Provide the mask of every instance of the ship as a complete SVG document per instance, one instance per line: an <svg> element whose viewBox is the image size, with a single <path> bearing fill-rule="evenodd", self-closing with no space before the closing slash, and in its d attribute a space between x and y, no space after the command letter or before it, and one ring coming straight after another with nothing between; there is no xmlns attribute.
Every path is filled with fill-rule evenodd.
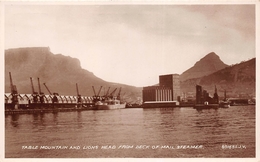
<svg viewBox="0 0 260 162"><path fill-rule="evenodd" d="M221 102L220 100L219 107L224 108L229 108L230 106L230 102L227 100L226 95L226 89L224 92L224 98Z"/></svg>
<svg viewBox="0 0 260 162"><path fill-rule="evenodd" d="M207 91L202 89L202 86L198 85L196 85L196 102L194 106L195 109L213 109L211 108L215 109L219 108L219 97L217 93L217 89L215 85L215 92L213 97L211 97Z"/></svg>
<svg viewBox="0 0 260 162"><path fill-rule="evenodd" d="M120 100L114 99L109 99L107 100L101 101L97 101L95 104L97 110L108 110L117 109L121 109L126 108L126 103L122 103Z"/></svg>
<svg viewBox="0 0 260 162"><path fill-rule="evenodd" d="M104 96L101 96L99 95L102 88L102 86L101 86L99 91L97 95L93 86L92 87L95 95L93 96L95 105L95 109L98 110L104 110L121 109L126 108L126 103L121 101L120 98L121 86L118 93L118 95L114 96L115 91L116 93L117 88L112 92L109 95L109 91L110 87Z"/></svg>

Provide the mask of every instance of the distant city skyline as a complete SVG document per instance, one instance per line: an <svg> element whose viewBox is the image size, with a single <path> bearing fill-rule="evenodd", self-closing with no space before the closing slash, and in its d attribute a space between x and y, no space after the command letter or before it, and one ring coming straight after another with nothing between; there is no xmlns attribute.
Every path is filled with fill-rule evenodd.
<svg viewBox="0 0 260 162"><path fill-rule="evenodd" d="M210 52L215 52L225 64L231 65L256 57L256 51L255 47L256 37L255 4L203 5L194 5L158 4L152 5L146 4L140 5L136 4L132 5L123 4L119 5L104 5L100 4L96 5L63 5L60 3L52 5L39 5L36 3L29 5L25 3L6 3L4 7L4 32L5 49L25 47L49 47L52 53L57 54L61 54L79 59L81 63L81 67L94 73L94 75L109 82L113 82L137 86L147 86L159 83L158 76L168 74L181 74Z"/></svg>

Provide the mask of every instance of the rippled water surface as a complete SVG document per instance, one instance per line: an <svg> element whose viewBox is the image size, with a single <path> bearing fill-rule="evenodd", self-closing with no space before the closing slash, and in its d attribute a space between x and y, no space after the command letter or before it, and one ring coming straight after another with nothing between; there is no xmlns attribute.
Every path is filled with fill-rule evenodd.
<svg viewBox="0 0 260 162"><path fill-rule="evenodd" d="M5 120L5 158L11 158L70 158L124 157L144 158L155 157L216 157L255 157L255 106L234 106L226 109L213 109L198 111L192 108L167 108L145 109L137 108L132 109L67 112L36 114L6 115ZM29 149L31 147L36 149Z"/></svg>

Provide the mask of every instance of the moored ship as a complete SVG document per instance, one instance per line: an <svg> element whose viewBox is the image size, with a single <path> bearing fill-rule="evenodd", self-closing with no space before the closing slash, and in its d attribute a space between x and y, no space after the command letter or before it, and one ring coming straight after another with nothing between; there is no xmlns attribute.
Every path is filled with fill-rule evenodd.
<svg viewBox="0 0 260 162"><path fill-rule="evenodd" d="M202 89L202 86L198 85L196 85L196 102L194 106L194 108L199 109L209 109L213 108L215 109L219 108L219 97L217 93L217 89L215 85L215 92L213 97L211 97L207 91Z"/></svg>
<svg viewBox="0 0 260 162"><path fill-rule="evenodd" d="M227 99L226 94L226 89L224 92L224 98L221 102L220 100L219 107L224 108L229 108L230 107L230 103Z"/></svg>
<svg viewBox="0 0 260 162"><path fill-rule="evenodd" d="M95 105L95 109L98 110L104 110L121 109L126 108L126 103L121 101L120 98L120 96L121 88L120 88L117 96L114 96L114 94L117 89L117 88L112 92L109 95L109 88L107 92L104 96L99 96L100 92L102 88L102 86L101 86L99 91L97 95L93 86L92 86L95 96L93 97L94 99Z"/></svg>
<svg viewBox="0 0 260 162"><path fill-rule="evenodd" d="M97 103L95 105L97 110L106 110L117 109L121 109L126 107L126 103L121 103L121 101L116 99L111 99L107 100L95 102Z"/></svg>

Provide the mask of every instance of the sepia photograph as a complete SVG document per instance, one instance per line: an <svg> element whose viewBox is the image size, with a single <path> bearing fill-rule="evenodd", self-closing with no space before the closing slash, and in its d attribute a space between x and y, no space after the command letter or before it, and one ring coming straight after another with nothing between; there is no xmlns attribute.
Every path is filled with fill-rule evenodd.
<svg viewBox="0 0 260 162"><path fill-rule="evenodd" d="M25 158L34 161L38 159L49 158L53 161L67 158L87 160L98 159L136 160L155 159L172 161L184 158L209 160L222 158L255 161L257 160L257 126L256 91L257 22L258 1L245 1L241 3L234 1L227 3L200 3L175 1L161 2L126 2L122 1L96 2L79 1L75 2L3 1L1 5L3 52L2 58L3 70L4 109L3 114L3 153L1 160L21 160Z"/></svg>

